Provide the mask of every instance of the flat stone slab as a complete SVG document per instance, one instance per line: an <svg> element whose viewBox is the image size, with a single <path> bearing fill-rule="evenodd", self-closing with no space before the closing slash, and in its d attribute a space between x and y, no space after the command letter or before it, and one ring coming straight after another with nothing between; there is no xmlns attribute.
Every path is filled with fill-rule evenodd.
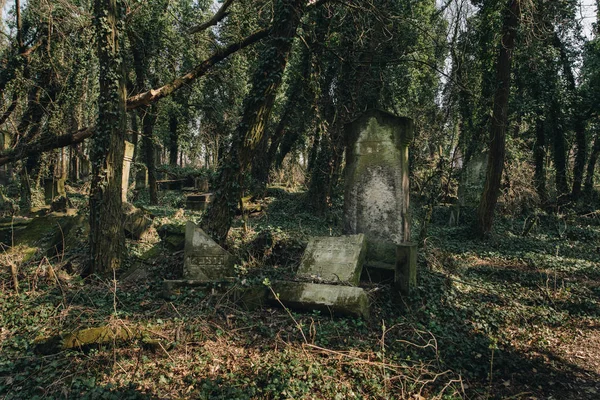
<svg viewBox="0 0 600 400"><path fill-rule="evenodd" d="M303 256L300 267L297 274L297 278L327 283L343 283L358 286L363 265L366 253L366 242L364 234L336 237L317 237L311 238Z"/></svg>
<svg viewBox="0 0 600 400"><path fill-rule="evenodd" d="M286 282L274 282L272 287L274 292L278 295L278 300L270 292L270 300L273 302L280 302L287 307L308 310L319 310L325 312L332 312L338 314L356 316L364 318L368 318L369 314L369 302L367 294L362 288L347 286L284 281Z"/></svg>
<svg viewBox="0 0 600 400"><path fill-rule="evenodd" d="M208 282L213 281L218 281L229 278L235 277L234 262L233 256L219 245L201 229L189 220L186 225L185 238L183 276L185 280L192 280Z"/></svg>

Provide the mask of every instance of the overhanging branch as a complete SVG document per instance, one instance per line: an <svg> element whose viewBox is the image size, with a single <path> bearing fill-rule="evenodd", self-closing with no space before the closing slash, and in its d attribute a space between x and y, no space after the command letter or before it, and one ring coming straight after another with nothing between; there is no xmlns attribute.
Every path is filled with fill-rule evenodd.
<svg viewBox="0 0 600 400"><path fill-rule="evenodd" d="M203 76L209 69L219 62L223 60L233 53L257 42L268 36L270 31L269 29L263 29L252 34L240 42L234 43L224 48L220 49L209 58L198 65L190 72L157 89L152 89L148 91L132 96L127 99L127 109L132 110L142 106L148 105L153 102L170 95L175 91L192 82L199 77Z"/></svg>

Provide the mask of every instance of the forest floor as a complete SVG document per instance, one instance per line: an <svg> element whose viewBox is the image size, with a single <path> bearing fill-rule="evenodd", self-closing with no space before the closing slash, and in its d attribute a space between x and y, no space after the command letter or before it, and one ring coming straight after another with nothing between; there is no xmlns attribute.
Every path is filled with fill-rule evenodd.
<svg viewBox="0 0 600 400"><path fill-rule="evenodd" d="M363 282L373 304L370 320L334 316L319 312L299 313L270 305L248 310L232 293L231 287L188 288L168 298L162 298L162 280L180 277L184 255L154 234L139 242L129 241L127 264L115 277L81 279L77 271L86 254L84 245L20 262L17 253L4 249L0 264L17 266L20 291L16 294L9 268L0 268L0 399L72 398L99 399L158 399L177 398L212 399L388 398L433 399L595 399L600 398L600 214L550 216L540 212L536 226L522 237L524 218L498 220L495 236L485 242L471 238L467 227L447 227L448 208L436 208L424 246L418 250L419 285L412 297L400 298L388 285ZM270 188L262 211L250 215L246 231L238 224L230 234L230 250L240 258L238 280L232 285L242 287L261 286L267 277L271 280L293 276L309 236L340 234L341 211L337 208L325 217L314 216L304 204L304 194ZM109 326L114 331L144 332L143 337L58 352L40 351L39 340L85 328ZM154 214L155 228L166 224L183 225L187 219L200 219L200 214L183 214L179 194L165 193L160 207L145 207ZM416 207L414 232L418 232L420 210Z"/></svg>

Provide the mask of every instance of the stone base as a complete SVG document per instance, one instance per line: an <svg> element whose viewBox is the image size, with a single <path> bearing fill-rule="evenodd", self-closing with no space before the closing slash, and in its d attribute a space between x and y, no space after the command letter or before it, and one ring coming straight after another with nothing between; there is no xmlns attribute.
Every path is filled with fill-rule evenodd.
<svg viewBox="0 0 600 400"><path fill-rule="evenodd" d="M209 203L212 202L214 196L211 192L199 195L188 195L186 198L186 209L196 211L203 211L207 208Z"/></svg>
<svg viewBox="0 0 600 400"><path fill-rule="evenodd" d="M277 282L273 284L273 290L278 296L278 300L270 292L269 297L272 302L281 303L292 308L308 310L319 310L325 312L332 312L338 314L356 316L364 318L369 318L369 301L366 293L362 288L347 286L293 282Z"/></svg>
<svg viewBox="0 0 600 400"><path fill-rule="evenodd" d="M408 242L397 246L396 251L396 271L395 284L402 294L407 295L417 286L417 244Z"/></svg>

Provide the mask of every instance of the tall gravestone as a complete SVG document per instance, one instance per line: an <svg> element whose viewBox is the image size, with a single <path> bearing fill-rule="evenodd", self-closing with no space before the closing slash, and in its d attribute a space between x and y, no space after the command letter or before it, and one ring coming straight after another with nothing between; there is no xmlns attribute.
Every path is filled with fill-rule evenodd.
<svg viewBox="0 0 600 400"><path fill-rule="evenodd" d="M414 126L411 119L397 116L380 110L369 110L357 119L346 125L346 160L344 210L344 230L346 234L364 233L367 240L367 254L366 265L380 268L397 269L397 246L406 246L410 239L408 146L413 137ZM412 275L396 272L396 279Z"/></svg>
<svg viewBox="0 0 600 400"><path fill-rule="evenodd" d="M129 185L129 178L132 160L134 155L135 145L125 140L125 147L123 163L122 182L122 201L127 203L127 193Z"/></svg>

